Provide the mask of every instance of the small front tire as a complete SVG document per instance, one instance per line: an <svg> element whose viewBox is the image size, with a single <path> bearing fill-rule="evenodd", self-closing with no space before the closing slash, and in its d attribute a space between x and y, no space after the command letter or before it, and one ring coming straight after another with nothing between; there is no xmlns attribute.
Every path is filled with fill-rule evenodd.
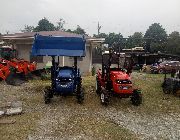
<svg viewBox="0 0 180 140"><path fill-rule="evenodd" d="M50 99L53 98L53 93L51 89L51 87L45 87L44 94L44 100L45 104L49 104L50 103Z"/></svg>
<svg viewBox="0 0 180 140"><path fill-rule="evenodd" d="M133 94L131 98L132 104L135 106L140 106L138 105L142 104L142 95L140 91L139 90L135 90L134 89Z"/></svg>
<svg viewBox="0 0 180 140"><path fill-rule="evenodd" d="M109 100L108 96L107 91L103 90L105 91L101 91L100 96L101 104L107 106L109 104Z"/></svg>

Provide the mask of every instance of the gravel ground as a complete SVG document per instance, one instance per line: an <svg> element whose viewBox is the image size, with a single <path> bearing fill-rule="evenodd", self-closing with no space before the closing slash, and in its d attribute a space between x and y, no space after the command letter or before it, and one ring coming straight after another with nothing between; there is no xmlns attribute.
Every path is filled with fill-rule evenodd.
<svg viewBox="0 0 180 140"><path fill-rule="evenodd" d="M97 123L102 123L102 121L110 121L115 124L129 130L137 135L139 139L152 139L156 140L163 139L168 139L179 140L180 138L180 114L162 115L156 114L158 115L145 115L139 114L130 110L126 112L122 111L117 111L115 108L111 107L107 109L100 109L95 113L85 109L80 111L81 110L73 110L68 108L70 107L66 106L63 106L59 107L59 106L54 109L47 108L48 111L42 119L40 120L38 129L36 134L35 132L35 136L31 135L29 136L29 140L38 139L80 139L78 138L90 140L93 139L105 139L101 137L95 137L95 135L93 131L92 133L88 130L81 130L83 129L77 127L80 130L76 130L76 125L77 125L78 122L72 124L71 122L69 125L69 121L73 116L77 117L85 118L89 117L95 121ZM57 128L58 130L58 136L54 135L54 130L55 132Z"/></svg>
<svg viewBox="0 0 180 140"><path fill-rule="evenodd" d="M23 86L17 87L8 86L1 84L0 86L2 90L3 87L3 92L0 92L1 101L5 101L16 99L21 99L24 103L24 113L30 113L39 112L41 117L36 120L36 126L34 131L28 132L26 139L31 140L60 140L58 139L66 140L73 139L71 140L82 139L89 140L96 139L100 140L109 139L143 139L152 140L167 139L180 140L180 114L178 110L176 111L172 110L175 108L179 108L179 99L175 97L169 95L165 96L166 100L164 100L164 96L160 90L159 94L163 96L157 96L154 94L155 98L158 98L159 103L171 105L172 108L167 108L159 109L159 106L153 103L148 106L146 105L152 101L148 99L149 95L145 92L144 100L145 100L141 106L137 107L132 106L129 99L123 99L121 100L116 97L112 97L111 104L107 107L103 107L100 103L99 98L95 92L94 77L86 77L83 82L85 87L85 102L81 105L77 104L75 97L54 97L52 103L48 105L43 104L42 92L43 86L48 84L47 83L43 84L34 82L24 84ZM135 73L132 75L135 79L142 80L152 80L153 78L148 75L144 74ZM22 91L18 95L14 93L12 95L14 96L3 95L9 91L15 90L19 92ZM159 88L154 90L159 91ZM161 79L157 82L161 81L162 76Z"/></svg>

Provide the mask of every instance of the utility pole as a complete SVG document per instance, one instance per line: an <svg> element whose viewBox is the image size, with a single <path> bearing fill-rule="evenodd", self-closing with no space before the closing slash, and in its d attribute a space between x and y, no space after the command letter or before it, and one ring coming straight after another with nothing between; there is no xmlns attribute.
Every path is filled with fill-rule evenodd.
<svg viewBox="0 0 180 140"><path fill-rule="evenodd" d="M98 31L98 37L100 33L100 30L102 26L101 27L98 21L98 29L97 27Z"/></svg>

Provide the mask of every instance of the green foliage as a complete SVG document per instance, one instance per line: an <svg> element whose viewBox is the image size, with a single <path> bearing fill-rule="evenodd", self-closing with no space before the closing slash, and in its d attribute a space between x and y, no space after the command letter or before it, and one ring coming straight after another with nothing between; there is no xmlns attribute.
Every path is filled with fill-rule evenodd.
<svg viewBox="0 0 180 140"><path fill-rule="evenodd" d="M86 34L85 30L78 25L77 24L77 28L74 30L69 29L65 30L67 32L79 34L84 35Z"/></svg>
<svg viewBox="0 0 180 140"><path fill-rule="evenodd" d="M117 44L121 43L121 38L123 38L122 34L120 32L119 34L113 33L109 33L109 34L105 39L105 41L108 45L109 43L109 46L117 45Z"/></svg>
<svg viewBox="0 0 180 140"><path fill-rule="evenodd" d="M175 54L180 55L180 36L179 32L175 31L170 34L169 35L166 46L166 52L170 53L171 54Z"/></svg>
<svg viewBox="0 0 180 140"><path fill-rule="evenodd" d="M64 26L65 22L61 17L57 23L57 27L56 25L55 30L60 31L58 30L65 31Z"/></svg>
<svg viewBox="0 0 180 140"><path fill-rule="evenodd" d="M128 36L130 37L128 38L126 44L126 48L141 47L143 47L143 42L144 44L143 38L143 34L140 32L135 32L132 36Z"/></svg>
<svg viewBox="0 0 180 140"><path fill-rule="evenodd" d="M20 31L25 32L33 32L34 28L34 26L25 25L24 29Z"/></svg>
<svg viewBox="0 0 180 140"><path fill-rule="evenodd" d="M50 22L49 21L48 19L44 17L45 18L41 19L38 23L38 26L34 28L35 33L36 32L43 31L52 31L56 30L56 27L54 26L55 25Z"/></svg>
<svg viewBox="0 0 180 140"><path fill-rule="evenodd" d="M152 38L153 40L153 42L157 43L161 43L166 42L167 38L167 34L164 28L158 23L155 23L150 26L149 27L146 32L144 36L146 38Z"/></svg>
<svg viewBox="0 0 180 140"><path fill-rule="evenodd" d="M164 28L158 23L153 23L147 30L144 36L144 38L150 38L152 42L151 47L151 51L157 52L158 51L164 51L165 47L165 44L167 40L167 34Z"/></svg>
<svg viewBox="0 0 180 140"><path fill-rule="evenodd" d="M85 35L83 34L86 34L85 30L83 29L78 25L77 26L76 30L73 31L73 33Z"/></svg>
<svg viewBox="0 0 180 140"><path fill-rule="evenodd" d="M101 33L98 35L94 34L93 37L100 38L107 38L108 36L108 34L102 33Z"/></svg>

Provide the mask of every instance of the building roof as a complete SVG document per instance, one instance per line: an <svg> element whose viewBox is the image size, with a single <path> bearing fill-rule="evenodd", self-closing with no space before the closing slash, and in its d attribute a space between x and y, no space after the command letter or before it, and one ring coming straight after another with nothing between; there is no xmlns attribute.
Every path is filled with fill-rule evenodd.
<svg viewBox="0 0 180 140"><path fill-rule="evenodd" d="M70 37L82 37L82 35L74 33L67 32L63 31L41 31L39 32L27 32L23 33L7 34L2 36L2 40L23 40L28 39L33 40L35 35L38 34L44 36L55 36ZM87 41L89 41L95 43L102 43L106 40L103 38L96 38L85 35L86 42Z"/></svg>
<svg viewBox="0 0 180 140"><path fill-rule="evenodd" d="M29 38L34 37L35 34L37 34L45 36L56 36L71 37L78 37L83 36L78 34L72 33L71 33L63 31L42 31L40 32L28 32L22 33L8 34L2 36L3 39L18 38Z"/></svg>

